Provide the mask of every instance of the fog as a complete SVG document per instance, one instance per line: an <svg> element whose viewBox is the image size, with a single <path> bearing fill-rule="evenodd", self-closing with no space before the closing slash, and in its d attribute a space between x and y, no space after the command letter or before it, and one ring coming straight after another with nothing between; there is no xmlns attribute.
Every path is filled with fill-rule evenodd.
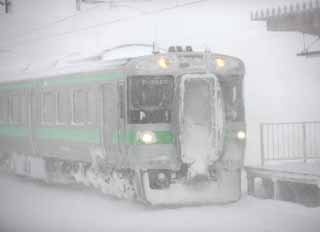
<svg viewBox="0 0 320 232"><path fill-rule="evenodd" d="M245 164L258 164L260 160L259 122L319 121L320 115L320 58L303 58L295 55L303 49L302 35L295 32L268 32L264 22L254 22L250 20L250 12L254 10L286 5L298 1L280 0L252 0L172 1L166 0L160 1L128 3L109 5L84 5L82 13L75 12L75 0L15 0L11 15L0 14L0 81L18 79L50 68L58 60L93 55L104 49L127 43L151 43L155 41L163 48L173 45L192 45L196 51L208 48L213 52L236 56L243 60L246 66L245 89L246 118L248 133ZM249 214L240 213L242 219L249 221L256 211L263 215L265 207L269 216L275 213L282 203L268 207L269 202L264 202L262 206L252 207ZM272 223L278 223L278 228L270 226L270 230L262 231L281 231L279 228L288 225L274 217L266 217ZM223 217L227 225L233 223L228 219L229 213L239 206L234 204L229 212L226 206ZM258 231L264 223L261 218L257 224L250 224L251 231ZM250 198L239 204L241 210L245 204L252 206L256 201ZM135 224L137 228L143 228L147 224L140 218ZM291 205L286 205L287 223L292 215L288 212L293 209ZM183 219L190 220L199 214L193 211ZM13 192L22 186L19 181L10 187ZM115 213L120 217L128 205L120 205L121 211ZM308 217L305 217L303 223L292 229L302 230ZM142 53L141 51L131 50L129 56ZM295 212L293 221L299 220L300 214ZM8 179L0 180L3 185L9 185ZM246 224L241 223L240 230L246 231ZM29 209L33 207L22 202L22 207ZM23 183L22 187L27 189L28 195L33 193ZM21 219L19 227L21 230L25 221ZM130 205L129 209L135 213L137 209ZM71 203L70 208L83 200L79 198L77 203ZM92 216L90 222L93 226L96 219ZM139 217L146 214L139 209ZM9 215L14 215L16 210L12 209ZM1 220L10 220L10 216L6 216ZM234 228L229 227L224 231L233 231ZM45 201L54 198L46 195ZM168 220L170 213L161 219ZM59 212L53 212L53 216L58 217ZM312 41L312 37L306 36L307 41ZM131 211L124 216L131 218ZM185 223L180 220L174 226ZM6 191L7 200L11 192ZM116 202L116 207L112 206L112 210L120 206ZM22 201L22 196L15 196ZM213 213L205 208L206 213ZM209 224L210 220L201 222ZM100 207L101 203L93 202ZM46 194L41 188L40 193ZM71 18L67 16L78 14ZM310 230L314 229L309 223ZM58 23L51 23L61 19ZM293 208L298 211L302 208ZM20 216L26 216L24 212ZM215 215L219 215L218 210Z"/></svg>
<svg viewBox="0 0 320 232"><path fill-rule="evenodd" d="M294 55L303 48L302 34L292 32L267 32L265 22L256 22L250 21L250 12L259 9L285 5L296 1L238 1L234 0L224 1L157 1L115 5L111 7L107 4L99 6L83 6L83 13L71 18L65 17L76 13L73 1L58 0L54 1L34 0L24 1L20 0L14 2L12 15L1 14L0 28L1 26L0 44L4 52L0 53L0 65L1 81L16 78L22 78L26 70L31 73L46 69L58 60L95 54L103 49L126 43L151 43L156 40L160 47L166 48L171 45L191 45L196 49L202 50L208 48L212 51L236 56L242 59L246 66L245 95L248 132L246 163L259 163L259 149L258 126L260 122L301 121L318 120L320 115L319 86L320 61L318 58L308 59ZM129 52L130 56L140 53L135 50ZM62 18L66 18L55 25L51 23ZM182 5L186 2L193 4ZM313 39L307 36L308 41Z"/></svg>

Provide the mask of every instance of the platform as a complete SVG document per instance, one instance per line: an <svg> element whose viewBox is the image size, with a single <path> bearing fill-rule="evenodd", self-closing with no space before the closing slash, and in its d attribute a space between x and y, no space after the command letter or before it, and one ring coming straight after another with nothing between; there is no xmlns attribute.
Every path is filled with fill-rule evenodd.
<svg viewBox="0 0 320 232"><path fill-rule="evenodd" d="M298 160L296 161L280 161L262 166L246 166L245 169L247 173L248 183L248 194L254 196L261 198L270 198L278 200L290 201L303 204L307 206L314 207L320 206L320 160L314 161L308 161L307 163Z"/></svg>
<svg viewBox="0 0 320 232"><path fill-rule="evenodd" d="M262 198L271 198L278 200L290 201L303 204L307 206L320 206L320 122L296 122L292 123L265 123L260 125L261 165L253 166L246 166L245 169L247 173L248 183L248 194Z"/></svg>

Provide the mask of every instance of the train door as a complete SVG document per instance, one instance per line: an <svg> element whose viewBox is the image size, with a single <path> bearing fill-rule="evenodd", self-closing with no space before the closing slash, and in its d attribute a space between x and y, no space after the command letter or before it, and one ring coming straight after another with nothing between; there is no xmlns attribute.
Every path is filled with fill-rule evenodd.
<svg viewBox="0 0 320 232"><path fill-rule="evenodd" d="M114 82L103 85L103 130L104 144L106 152L108 162L114 165L118 165L121 160L121 154L123 151L123 147L120 142L119 139L124 130L124 122L123 118L124 112L122 112L122 108L121 103L124 99L121 99L120 89L123 88L123 84L117 84Z"/></svg>
<svg viewBox="0 0 320 232"><path fill-rule="evenodd" d="M208 176L208 163L217 159L217 152L215 140L215 123L216 119L215 100L215 86L216 82L214 78L210 76L192 75L186 75L182 78L181 85L181 99L180 110L181 132L181 146L182 160L190 165L189 174L190 177L201 176Z"/></svg>

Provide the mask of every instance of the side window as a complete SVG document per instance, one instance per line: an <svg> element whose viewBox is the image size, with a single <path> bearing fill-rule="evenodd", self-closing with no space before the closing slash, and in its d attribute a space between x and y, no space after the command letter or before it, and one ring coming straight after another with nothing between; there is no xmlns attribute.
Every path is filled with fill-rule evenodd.
<svg viewBox="0 0 320 232"><path fill-rule="evenodd" d="M60 124L66 124L68 121L68 103L67 94L63 91L59 91L57 94L57 123Z"/></svg>
<svg viewBox="0 0 320 232"><path fill-rule="evenodd" d="M96 111L96 103L97 105L95 98L94 91L89 91L88 94L88 124L94 124L96 121L97 112Z"/></svg>
<svg viewBox="0 0 320 232"><path fill-rule="evenodd" d="M26 99L24 95L13 95L11 96L11 100L9 103L9 111L10 119L11 123L16 124L21 124L24 122L24 118L25 112L24 113L25 103Z"/></svg>
<svg viewBox="0 0 320 232"><path fill-rule="evenodd" d="M118 86L119 96L119 101L120 113L120 117L122 120L125 116L125 99L124 84L123 82L120 82Z"/></svg>
<svg viewBox="0 0 320 232"><path fill-rule="evenodd" d="M7 123L8 121L8 114L9 106L8 97L6 96L1 96L0 99L0 122L3 123Z"/></svg>
<svg viewBox="0 0 320 232"><path fill-rule="evenodd" d="M87 91L81 90L75 90L73 93L73 122L77 124L84 124L88 119L88 95Z"/></svg>
<svg viewBox="0 0 320 232"><path fill-rule="evenodd" d="M244 118L244 112L242 94L242 82L240 81L234 81L236 82L225 83L222 87L222 88L226 110L226 116L227 120L236 121L242 121Z"/></svg>
<svg viewBox="0 0 320 232"><path fill-rule="evenodd" d="M44 124L52 124L56 122L56 93L54 92L46 92L42 94L41 101L41 122Z"/></svg>

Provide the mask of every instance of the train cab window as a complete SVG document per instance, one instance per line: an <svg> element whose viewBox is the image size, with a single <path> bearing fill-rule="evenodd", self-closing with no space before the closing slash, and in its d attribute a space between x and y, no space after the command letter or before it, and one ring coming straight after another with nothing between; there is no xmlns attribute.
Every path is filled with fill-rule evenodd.
<svg viewBox="0 0 320 232"><path fill-rule="evenodd" d="M45 124L49 124L56 123L56 93L54 92L46 92L42 94L41 101L41 122Z"/></svg>
<svg viewBox="0 0 320 232"><path fill-rule="evenodd" d="M172 104L174 91L174 81L172 76L135 76L128 79L128 115L129 123L145 124L146 123L170 123L171 119L172 108Z"/></svg>
<svg viewBox="0 0 320 232"><path fill-rule="evenodd" d="M84 124L87 122L88 118L88 92L84 90L75 90L73 93L73 123L80 124Z"/></svg>
<svg viewBox="0 0 320 232"><path fill-rule="evenodd" d="M224 99L226 110L226 116L227 120L234 121L240 121L244 120L244 111L242 91L242 82L240 81L234 81L236 82L225 83L222 85L223 91Z"/></svg>

